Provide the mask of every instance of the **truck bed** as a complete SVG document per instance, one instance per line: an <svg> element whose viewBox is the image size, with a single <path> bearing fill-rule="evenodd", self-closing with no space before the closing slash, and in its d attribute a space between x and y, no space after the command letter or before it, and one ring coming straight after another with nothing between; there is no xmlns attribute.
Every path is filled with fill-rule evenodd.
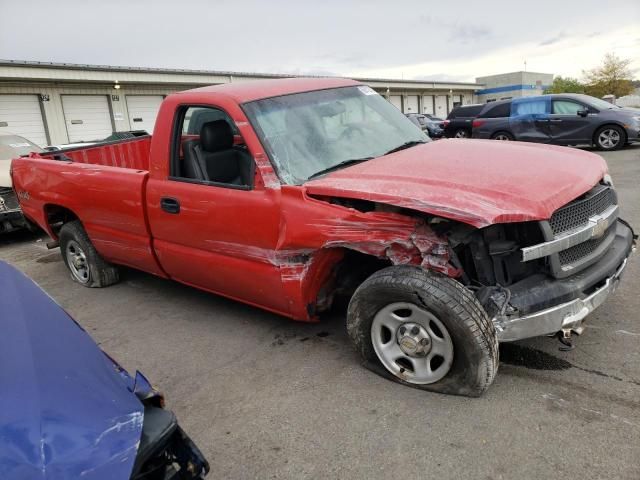
<svg viewBox="0 0 640 480"><path fill-rule="evenodd" d="M151 143L151 136L148 135L124 140L119 140L86 146L75 147L49 152L35 154L30 158L45 158L54 160L69 161L80 163L115 167L139 170L149 170L149 155Z"/></svg>
<svg viewBox="0 0 640 480"><path fill-rule="evenodd" d="M53 238L57 238L56 223L63 216L82 219L83 225L95 247L101 255L111 261L159 274L161 270L156 262L151 245L151 236L147 225L145 191L149 173L150 136L37 154L13 160L12 165L14 188L20 199L24 215L48 232Z"/></svg>

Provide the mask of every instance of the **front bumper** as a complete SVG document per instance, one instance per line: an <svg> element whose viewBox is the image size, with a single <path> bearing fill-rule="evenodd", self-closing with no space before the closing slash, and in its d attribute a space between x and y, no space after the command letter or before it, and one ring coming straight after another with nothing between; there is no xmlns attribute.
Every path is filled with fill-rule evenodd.
<svg viewBox="0 0 640 480"><path fill-rule="evenodd" d="M634 236L632 230L625 223L618 221L615 239L607 252L598 262L586 269L570 277L562 279L542 278L536 275L510 287L511 295L510 305L514 307L515 313L492 318L500 342L509 342L532 337L553 334L562 330L582 333L584 319L599 306L615 291L634 245Z"/></svg>
<svg viewBox="0 0 640 480"><path fill-rule="evenodd" d="M26 223L23 215L20 209L16 209L18 210L0 211L0 233L4 232L8 232L20 228L25 227Z"/></svg>
<svg viewBox="0 0 640 480"><path fill-rule="evenodd" d="M18 203L18 201L13 190L7 187L0 187L0 232L7 232L25 226L25 221Z"/></svg>
<svg viewBox="0 0 640 480"><path fill-rule="evenodd" d="M640 140L640 128L632 128L628 127L624 130L626 130L627 136L627 143L632 143L639 142Z"/></svg>
<svg viewBox="0 0 640 480"><path fill-rule="evenodd" d="M135 463L133 469L131 480L145 480L149 479L166 480L195 480L204 478L210 469L208 462L198 448L178 424L173 412L155 406L147 405L144 411L144 420Z"/></svg>

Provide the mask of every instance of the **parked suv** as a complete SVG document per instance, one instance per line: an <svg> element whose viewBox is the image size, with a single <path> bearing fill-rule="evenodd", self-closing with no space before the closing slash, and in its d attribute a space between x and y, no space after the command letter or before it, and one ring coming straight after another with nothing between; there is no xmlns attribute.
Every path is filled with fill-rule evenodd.
<svg viewBox="0 0 640 480"><path fill-rule="evenodd" d="M479 138L501 140L515 140L510 128L511 100L505 100L488 103L484 109L480 113L472 122L472 138Z"/></svg>
<svg viewBox="0 0 640 480"><path fill-rule="evenodd" d="M638 141L640 133L640 111L634 109L622 108L596 98L579 94L555 94L539 96L527 97L512 100L507 116L494 120L484 119L481 114L473 124L473 138L491 138L505 140L514 140L565 145L575 145L586 144L593 145L602 150L615 150L629 143ZM501 113L507 115L506 109Z"/></svg>
<svg viewBox="0 0 640 480"><path fill-rule="evenodd" d="M449 114L447 118L443 123L444 131L444 136L448 138L467 138L471 137L472 131L472 122L486 106L485 104L475 104L473 105L468 105L455 107Z"/></svg>

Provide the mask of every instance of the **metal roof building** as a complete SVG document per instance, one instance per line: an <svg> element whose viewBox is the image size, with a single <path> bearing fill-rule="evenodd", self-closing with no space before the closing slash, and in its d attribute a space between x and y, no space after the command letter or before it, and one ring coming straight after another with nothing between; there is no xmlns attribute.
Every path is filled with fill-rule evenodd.
<svg viewBox="0 0 640 480"><path fill-rule="evenodd" d="M104 138L113 132L142 129L152 132L158 107L164 96L174 92L207 85L271 78L286 78L292 75L195 70L128 67L0 60L0 131L9 131L24 136L41 145L88 141ZM481 85L475 83L439 82L412 80L357 78L369 85L406 113L432 113L444 118L455 105L473 103L474 93Z"/></svg>

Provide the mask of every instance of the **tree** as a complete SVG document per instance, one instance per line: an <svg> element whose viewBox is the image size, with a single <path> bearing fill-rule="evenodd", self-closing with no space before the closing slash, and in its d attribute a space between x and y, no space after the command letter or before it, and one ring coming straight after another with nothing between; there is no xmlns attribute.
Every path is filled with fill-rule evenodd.
<svg viewBox="0 0 640 480"><path fill-rule="evenodd" d="M622 59L611 53L607 53L605 56L601 65L592 69L583 72L585 79L585 92L590 95L600 98L605 95L610 94L620 97L632 93L633 89L632 80L632 73L629 67L631 61L627 59Z"/></svg>
<svg viewBox="0 0 640 480"><path fill-rule="evenodd" d="M568 77L556 76L553 80L552 85L544 91L545 94L568 93L585 93L585 86L578 80L572 77Z"/></svg>

